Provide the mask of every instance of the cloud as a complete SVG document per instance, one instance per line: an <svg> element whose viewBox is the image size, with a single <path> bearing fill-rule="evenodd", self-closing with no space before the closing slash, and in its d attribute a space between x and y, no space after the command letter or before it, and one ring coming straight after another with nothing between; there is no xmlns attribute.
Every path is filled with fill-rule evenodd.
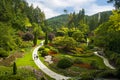
<svg viewBox="0 0 120 80"><path fill-rule="evenodd" d="M41 9L42 10L44 11L47 19L58 15L63 14L63 10L66 9L67 9L69 13L70 12L72 11L73 13L73 11L77 12L83 8L85 9L86 13L87 14L89 15L94 14L98 12L104 11L106 10L110 10L114 8L110 5L99 5L95 2L97 2L97 0L27 0L29 4L30 3L31 5L31 3L35 6L33 7L39 6Z"/></svg>
<svg viewBox="0 0 120 80"><path fill-rule="evenodd" d="M92 4L94 5L91 5L87 10L86 8L87 12L86 10L87 14L86 12L87 15L92 15L96 13L104 11L108 11L114 9L114 7L109 5L99 6L101 5Z"/></svg>

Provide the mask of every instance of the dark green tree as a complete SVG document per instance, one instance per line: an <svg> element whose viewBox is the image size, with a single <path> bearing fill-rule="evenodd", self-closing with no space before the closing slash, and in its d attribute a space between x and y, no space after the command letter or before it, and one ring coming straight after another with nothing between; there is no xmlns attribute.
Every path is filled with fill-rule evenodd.
<svg viewBox="0 0 120 80"><path fill-rule="evenodd" d="M15 61L13 64L13 75L16 75L17 73L17 67Z"/></svg>
<svg viewBox="0 0 120 80"><path fill-rule="evenodd" d="M33 33L34 37L33 41L35 47L36 46L38 37L39 35L41 30L39 26L37 26L39 25L35 23L31 24L33 25L33 30L34 28Z"/></svg>
<svg viewBox="0 0 120 80"><path fill-rule="evenodd" d="M38 37L36 32L34 32L34 37L33 42L35 47L37 45L37 41Z"/></svg>
<svg viewBox="0 0 120 80"><path fill-rule="evenodd" d="M44 44L47 45L48 43L48 33L46 32L45 36L45 40Z"/></svg>

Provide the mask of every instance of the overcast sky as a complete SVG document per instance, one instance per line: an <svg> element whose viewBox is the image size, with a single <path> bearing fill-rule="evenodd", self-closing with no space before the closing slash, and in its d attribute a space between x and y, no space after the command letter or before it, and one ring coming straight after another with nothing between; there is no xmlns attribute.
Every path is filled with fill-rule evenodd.
<svg viewBox="0 0 120 80"><path fill-rule="evenodd" d="M28 0L26 1L30 4L33 4L35 8L37 6L43 11L44 11L46 18L46 19L59 15L64 14L64 10L65 8L68 12L69 13L73 12L75 11L76 13L83 8L85 9L85 11L86 15L90 15L100 12L114 9L113 4L109 4L108 5L107 0Z"/></svg>

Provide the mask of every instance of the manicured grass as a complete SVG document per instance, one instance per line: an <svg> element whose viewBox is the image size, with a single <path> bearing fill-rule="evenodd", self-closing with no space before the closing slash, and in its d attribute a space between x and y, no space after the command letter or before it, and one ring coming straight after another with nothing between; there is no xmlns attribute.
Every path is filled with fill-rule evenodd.
<svg viewBox="0 0 120 80"><path fill-rule="evenodd" d="M68 57L74 60L74 59L78 58L82 60L82 62L90 64L92 61L95 61L99 67L99 68L103 69L102 68L110 69L108 67L107 68L103 62L103 61L104 60L99 57L95 55L89 56L91 57L85 57L87 56L83 57L85 56L77 57L63 54L57 54L54 56L58 59L60 59L64 57Z"/></svg>
<svg viewBox="0 0 120 80"><path fill-rule="evenodd" d="M109 68L105 66L102 59L95 55L89 56L91 57L88 57L84 56L86 57L81 56L83 57L78 57L72 56L65 54L55 54L54 57L58 60L59 60L65 57L68 57L74 60L74 59L79 58L81 60L82 60L83 63L89 64L93 61L95 61L97 66L100 68L98 69L91 69L83 68L78 66L74 66L74 64L72 67L65 69L61 69L56 66L57 63L52 64L48 64L48 63L44 61L44 58L40 56L41 57L39 57L42 62L49 68L57 73L67 76L71 76L75 77L76 76L80 76L82 74L90 73L100 69L109 69Z"/></svg>
<svg viewBox="0 0 120 80"><path fill-rule="evenodd" d="M35 47L31 47L24 49L25 51L25 53L23 57L22 58L18 58L16 61L17 66L29 66L33 67L37 69L39 69L34 62L32 58L32 54ZM37 43L38 46L39 44L41 41L42 40L38 40Z"/></svg>
<svg viewBox="0 0 120 80"><path fill-rule="evenodd" d="M32 54L35 47L31 47L31 48L24 49L25 51L25 53L23 57L22 58L18 58L16 61L17 66L20 66L18 67L23 66L30 66L36 69L39 69L34 62L32 58ZM45 74L43 75L49 80L55 80L53 79L47 75ZM42 41L40 40L38 40L37 45L40 45L38 44ZM41 70L41 72L42 72L42 71Z"/></svg>
<svg viewBox="0 0 120 80"><path fill-rule="evenodd" d="M103 61L104 60L99 57L95 55L94 55L90 57L77 57L80 59L85 63L86 63L90 64L92 61L96 62L96 63L99 68L100 69L104 69L104 68L108 69L108 66L107 68L103 62Z"/></svg>
<svg viewBox="0 0 120 80"><path fill-rule="evenodd" d="M32 58L32 53L34 48L30 48L26 50L24 56L22 58L18 58L16 61L17 66L31 66L37 69L38 69L38 68L34 62Z"/></svg>

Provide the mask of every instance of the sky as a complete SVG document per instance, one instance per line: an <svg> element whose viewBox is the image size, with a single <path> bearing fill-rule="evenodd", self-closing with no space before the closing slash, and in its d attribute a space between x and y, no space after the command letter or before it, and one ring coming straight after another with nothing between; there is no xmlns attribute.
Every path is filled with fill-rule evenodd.
<svg viewBox="0 0 120 80"><path fill-rule="evenodd" d="M81 8L85 9L85 14L88 15L92 15L99 12L106 11L114 9L114 8L113 4L109 3L108 5L107 0L26 0L29 4L29 5L33 4L34 7L38 7L37 6L45 13L46 19L57 16L63 14L64 14L64 10L67 10L68 13L76 12L77 14L79 11L79 10L83 9Z"/></svg>

